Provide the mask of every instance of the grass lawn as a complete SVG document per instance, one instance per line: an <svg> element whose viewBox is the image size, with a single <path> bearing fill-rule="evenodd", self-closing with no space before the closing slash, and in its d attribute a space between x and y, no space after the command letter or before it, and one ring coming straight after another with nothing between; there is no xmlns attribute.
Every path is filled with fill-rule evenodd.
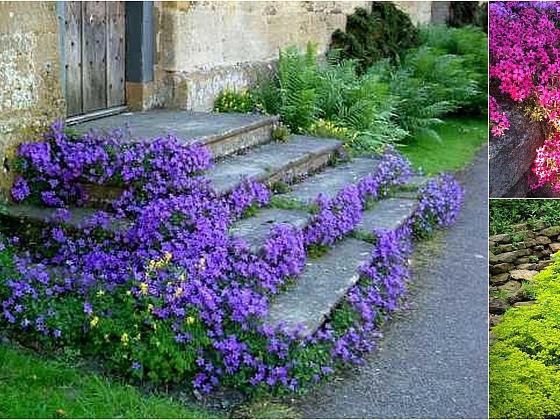
<svg viewBox="0 0 560 420"><path fill-rule="evenodd" d="M63 363L51 360L47 361L22 350L16 350L0 344L0 418L210 418L211 414L190 409L168 397L143 395L134 387L116 382L95 374L86 374Z"/></svg>
<svg viewBox="0 0 560 420"><path fill-rule="evenodd" d="M415 169L422 169L425 175L435 175L441 172L454 171L460 169L471 160L479 149L488 140L488 125L486 117L474 118L445 118L443 123L435 129L442 139L441 143L434 139L427 137L418 137L399 149L403 154L410 159Z"/></svg>

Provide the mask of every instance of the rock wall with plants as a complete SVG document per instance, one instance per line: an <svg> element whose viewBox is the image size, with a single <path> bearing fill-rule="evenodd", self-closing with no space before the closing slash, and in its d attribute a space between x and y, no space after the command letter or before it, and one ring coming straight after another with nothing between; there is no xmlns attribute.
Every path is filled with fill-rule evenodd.
<svg viewBox="0 0 560 420"><path fill-rule="evenodd" d="M524 223L511 226L508 233L494 235L489 237L490 289L490 299L489 303L490 319L490 326L496 325L501 320L495 315L502 315L508 308L531 304L535 297L534 292L534 286L531 281L533 277L552 263L551 256L560 250L560 226L545 227L543 222L535 222L530 224Z"/></svg>
<svg viewBox="0 0 560 420"><path fill-rule="evenodd" d="M525 197L530 189L535 189L549 184L556 195L560 192L560 133L560 87L559 81L560 69L557 58L560 52L558 45L560 38L560 2L537 2L491 2L489 12L489 42L490 60L489 67L490 89L489 105L491 133L490 146L490 197Z"/></svg>

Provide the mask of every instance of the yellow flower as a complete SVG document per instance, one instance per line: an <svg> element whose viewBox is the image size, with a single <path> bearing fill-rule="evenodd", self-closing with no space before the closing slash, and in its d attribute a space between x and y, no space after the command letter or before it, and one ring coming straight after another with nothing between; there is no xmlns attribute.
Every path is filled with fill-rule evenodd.
<svg viewBox="0 0 560 420"><path fill-rule="evenodd" d="M121 337L121 341L125 346L128 345L129 339L129 337L127 333L125 333L127 332L123 333Z"/></svg>
<svg viewBox="0 0 560 420"><path fill-rule="evenodd" d="M186 318L186 323L187 325L191 325L195 322L195 318L191 316L190 316Z"/></svg>
<svg viewBox="0 0 560 420"><path fill-rule="evenodd" d="M141 334L139 333L133 338L136 340L140 340L141 336Z"/></svg>
<svg viewBox="0 0 560 420"><path fill-rule="evenodd" d="M148 264L148 268L150 269L154 269L156 266L157 262L154 260L149 260Z"/></svg>
<svg viewBox="0 0 560 420"><path fill-rule="evenodd" d="M97 326L99 322L99 318L98 316L94 316L90 321L90 326L91 328L95 328Z"/></svg>
<svg viewBox="0 0 560 420"><path fill-rule="evenodd" d="M148 304L147 308L150 313L152 311L154 307L153 304Z"/></svg>
<svg viewBox="0 0 560 420"><path fill-rule="evenodd" d="M126 295L130 296L132 292L129 290L127 290L126 293Z"/></svg>
<svg viewBox="0 0 560 420"><path fill-rule="evenodd" d="M180 287L178 287L175 292L174 296L177 298L178 298L182 295L183 291L184 290Z"/></svg>
<svg viewBox="0 0 560 420"><path fill-rule="evenodd" d="M142 282L141 284L140 282L140 290L141 294L146 295L148 291L148 284L146 282Z"/></svg>
<svg viewBox="0 0 560 420"><path fill-rule="evenodd" d="M169 252L165 252L164 255L163 260L167 263L169 263L170 262L172 258L172 254Z"/></svg>
<svg viewBox="0 0 560 420"><path fill-rule="evenodd" d="M99 298L100 297L106 294L105 293L103 290L98 290L96 294Z"/></svg>
<svg viewBox="0 0 560 420"><path fill-rule="evenodd" d="M184 272L179 276L179 280L183 282L186 280L186 274Z"/></svg>

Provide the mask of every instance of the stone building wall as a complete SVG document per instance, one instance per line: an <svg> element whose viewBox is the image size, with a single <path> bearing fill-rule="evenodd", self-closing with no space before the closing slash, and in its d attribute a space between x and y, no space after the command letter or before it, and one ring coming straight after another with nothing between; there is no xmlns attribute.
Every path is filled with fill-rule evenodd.
<svg viewBox="0 0 560 420"><path fill-rule="evenodd" d="M59 38L58 23L55 2L0 2L0 202L7 200L7 190L12 180L12 174L10 170L11 159L19 142L25 139L36 138L37 134L43 131L45 126L56 119L65 116L65 106L60 85Z"/></svg>
<svg viewBox="0 0 560 420"><path fill-rule="evenodd" d="M531 226L524 223L517 225L511 226L510 233L490 236L489 241L489 264L490 295L489 299L490 327L500 322L500 316L512 306L532 305L531 296L523 282L530 282L533 277L552 263L551 255L560 251L560 226L545 227L541 222Z"/></svg>
<svg viewBox="0 0 560 420"><path fill-rule="evenodd" d="M305 1L221 2L195 1L191 2L155 2L158 11L156 85L166 86L155 91L156 97L151 99L151 103L196 110L211 110L215 96L224 89L240 89L256 82L258 74L271 69L277 59L279 50L295 44L303 52L308 42L317 43L319 55L327 51L331 35L336 29L345 27L347 15L353 13L356 7L371 8L371 1L339 1L321 2ZM429 23L432 17L432 2L394 2L397 6L409 14L414 23Z"/></svg>

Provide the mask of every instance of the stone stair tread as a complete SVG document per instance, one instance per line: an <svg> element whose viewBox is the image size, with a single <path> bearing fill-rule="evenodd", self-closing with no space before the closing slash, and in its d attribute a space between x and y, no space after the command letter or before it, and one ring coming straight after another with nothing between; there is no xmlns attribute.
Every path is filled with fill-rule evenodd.
<svg viewBox="0 0 560 420"><path fill-rule="evenodd" d="M418 190L425 184L428 179L429 178L421 175L414 175L407 181L406 185L406 189L396 189L391 195L398 198L418 198Z"/></svg>
<svg viewBox="0 0 560 420"><path fill-rule="evenodd" d="M289 171L291 167L311 161L314 157L334 153L340 148L342 143L337 140L303 136L293 136L290 142L271 142L251 150L244 154L229 157L216 164L204 174L212 180L217 191L221 193L229 191L235 187L243 177L249 177L256 180L265 181L273 175ZM318 169L312 166L311 170Z"/></svg>
<svg viewBox="0 0 560 420"><path fill-rule="evenodd" d="M270 306L268 314L265 319L265 324L273 327L282 324L289 328L294 328L299 325L303 326L302 336L312 335L325 321L336 305L343 299L347 292L359 279L359 268L361 264L367 262L371 254L373 245L351 238L338 243L323 256L318 259L308 261L303 273L299 276L295 285L285 292L277 296Z"/></svg>
<svg viewBox="0 0 560 420"><path fill-rule="evenodd" d="M329 167L317 174L294 186L290 192L280 195L280 197L301 202L307 204L315 200L321 192L332 198L344 187L350 184L355 184L366 176L375 171L380 161L375 158L360 157L333 167Z"/></svg>
<svg viewBox="0 0 560 420"><path fill-rule="evenodd" d="M310 215L306 212L299 210L289 210L270 208L259 210L259 213L255 216L237 221L230 229L230 233L247 241L253 249L258 249L264 245L267 236L270 230L275 223L283 223L302 228L304 227Z"/></svg>
<svg viewBox="0 0 560 420"><path fill-rule="evenodd" d="M388 198L376 202L375 206L371 209L364 211L362 220L355 229L365 233L371 233L374 228L380 228L390 230L394 230L402 226L405 221L412 216L418 204L418 200L407 198Z"/></svg>
<svg viewBox="0 0 560 420"><path fill-rule="evenodd" d="M46 207L18 204L12 204L5 207L5 211L0 214L0 218L8 218L12 220L19 220L20 222L31 223L37 225L41 225L50 224L49 220L54 218L58 209ZM83 207L75 207L69 209L70 218L66 224L70 227L76 229L80 229L82 225L100 211L98 209ZM126 228L126 222L121 220L115 220L109 222L108 231L116 231ZM58 222L51 222L55 224Z"/></svg>
<svg viewBox="0 0 560 420"><path fill-rule="evenodd" d="M93 129L103 131L130 126L132 137L139 139L151 139L169 134L173 134L186 142L201 140L212 139L217 136L224 136L236 132L236 131L266 124L278 120L275 117L249 114L229 113L197 112L191 111L168 109L154 109L149 111L127 112L78 124L73 127L80 133L86 133Z"/></svg>

